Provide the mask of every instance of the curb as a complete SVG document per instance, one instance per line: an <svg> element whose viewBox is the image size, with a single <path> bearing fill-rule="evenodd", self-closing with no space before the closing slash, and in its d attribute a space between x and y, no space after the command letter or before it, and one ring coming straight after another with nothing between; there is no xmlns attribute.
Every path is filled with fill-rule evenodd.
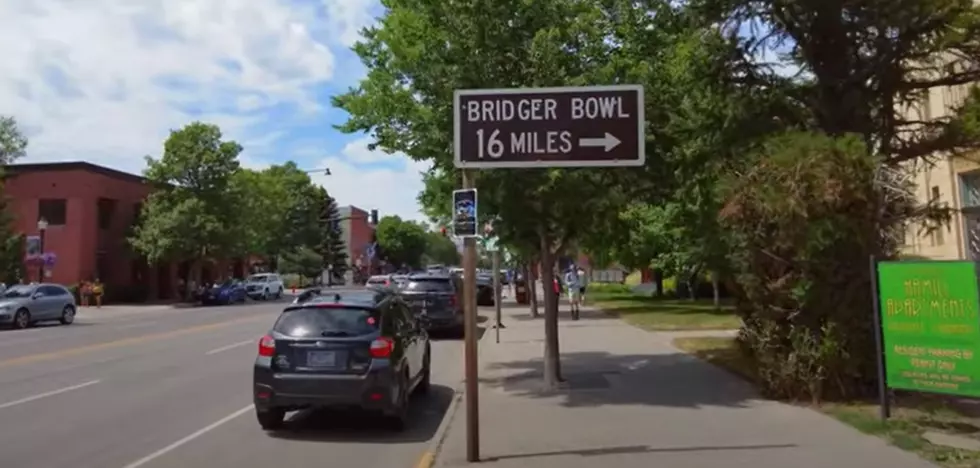
<svg viewBox="0 0 980 468"><path fill-rule="evenodd" d="M454 420L457 411L463 398L463 388L465 381L461 379L453 389L453 396L445 415L437 429L428 447L415 466L415 468L433 468L443 445L448 435L448 430Z"/></svg>

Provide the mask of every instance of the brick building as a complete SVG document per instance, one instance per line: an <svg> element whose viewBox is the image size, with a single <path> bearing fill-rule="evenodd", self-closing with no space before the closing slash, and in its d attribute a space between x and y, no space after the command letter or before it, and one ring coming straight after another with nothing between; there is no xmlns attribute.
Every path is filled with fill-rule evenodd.
<svg viewBox="0 0 980 468"><path fill-rule="evenodd" d="M60 163L16 164L5 167L4 193L8 198L15 220L15 229L26 236L40 236L38 221L43 219L47 225L43 237L43 251L56 255L56 263L48 269L47 281L70 285L98 277L111 289L135 285L145 286L148 299L165 299L172 296L176 275L176 265L165 263L151 267L131 251L126 239L139 214L143 201L151 190L142 177L84 162L64 162ZM26 267L26 280L38 281L41 266L31 262Z"/></svg>
<svg viewBox="0 0 980 468"><path fill-rule="evenodd" d="M339 223L348 260L348 270L352 272L359 269L362 273L367 273L370 263L368 255L368 248L373 241L375 229L371 222L371 215L368 211L352 206L338 207ZM353 275L347 274L348 280L353 280Z"/></svg>

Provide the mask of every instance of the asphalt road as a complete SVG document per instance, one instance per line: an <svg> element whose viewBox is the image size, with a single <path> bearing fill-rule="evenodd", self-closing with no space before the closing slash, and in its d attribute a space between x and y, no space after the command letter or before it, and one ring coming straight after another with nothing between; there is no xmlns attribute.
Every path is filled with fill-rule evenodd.
<svg viewBox="0 0 980 468"><path fill-rule="evenodd" d="M23 468L214 468L355 466L411 468L422 457L451 400L452 386L462 378L462 341L437 339L433 343L433 392L413 401L413 425L403 433L386 432L376 421L361 414L299 412L292 415L285 432L268 435L258 427L251 404L251 376L258 338L266 332L284 304L253 303L246 305L204 308L84 309L73 326L41 326L24 331L0 330L0 467Z"/></svg>

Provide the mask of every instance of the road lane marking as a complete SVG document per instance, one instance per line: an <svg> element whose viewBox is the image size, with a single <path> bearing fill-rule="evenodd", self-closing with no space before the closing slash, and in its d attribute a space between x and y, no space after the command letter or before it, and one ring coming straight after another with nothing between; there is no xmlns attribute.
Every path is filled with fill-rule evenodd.
<svg viewBox="0 0 980 468"><path fill-rule="evenodd" d="M250 344L258 340L243 340L245 341L238 342L225 346L210 350L210 351L206 352L206 355L211 355L235 348Z"/></svg>
<svg viewBox="0 0 980 468"><path fill-rule="evenodd" d="M80 354L137 344L143 344L149 341L155 341L182 336L198 332L208 331L225 327L232 325L268 319L267 316L256 316L190 327L159 333L138 336L100 343L61 350L52 352L35 354L12 358L0 362L0 368L66 358L75 357Z"/></svg>
<svg viewBox="0 0 980 468"><path fill-rule="evenodd" d="M430 451L425 451L417 463L415 468L431 468L434 464L434 454Z"/></svg>
<svg viewBox="0 0 980 468"><path fill-rule="evenodd" d="M200 437L224 424L225 424L253 409L253 404L249 405L197 431L167 446L148 455L125 466L124 468L138 468Z"/></svg>
<svg viewBox="0 0 980 468"><path fill-rule="evenodd" d="M51 391L38 394L28 397L6 403L0 404L0 409L3 409L49 397L90 386L99 383L101 380L95 380Z"/></svg>

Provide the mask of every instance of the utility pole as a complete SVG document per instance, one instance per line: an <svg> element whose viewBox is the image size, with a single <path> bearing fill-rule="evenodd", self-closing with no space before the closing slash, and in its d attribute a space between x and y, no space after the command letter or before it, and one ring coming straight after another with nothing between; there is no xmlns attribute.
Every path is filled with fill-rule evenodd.
<svg viewBox="0 0 980 468"><path fill-rule="evenodd" d="M464 325L465 329L464 342L466 417L466 443L467 461L472 462L480 461L479 432L479 412L477 342L477 312L476 269L477 257L475 237L465 237L464 242L463 267L464 271ZM462 170L462 184L464 189L475 188L472 173L467 170Z"/></svg>

